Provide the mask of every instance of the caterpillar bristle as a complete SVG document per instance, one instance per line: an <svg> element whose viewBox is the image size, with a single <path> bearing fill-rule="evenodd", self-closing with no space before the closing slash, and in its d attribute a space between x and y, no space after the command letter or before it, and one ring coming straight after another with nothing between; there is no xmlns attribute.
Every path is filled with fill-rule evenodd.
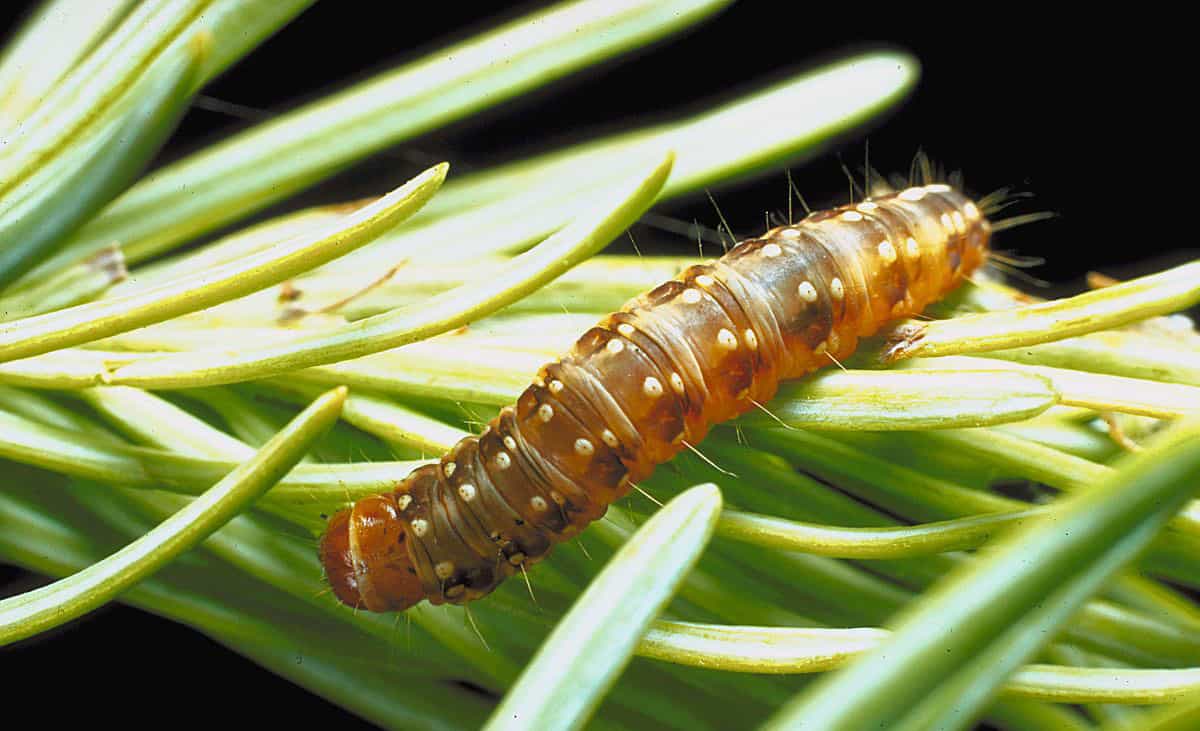
<svg viewBox="0 0 1200 731"><path fill-rule="evenodd" d="M793 216L792 203L792 196L794 195L801 205L805 212L806 217L813 213L803 196L794 183L790 169L787 172L787 182L789 190L788 207L788 224L791 225L796 220Z"/></svg>
<svg viewBox="0 0 1200 731"><path fill-rule="evenodd" d="M484 648L491 653L491 649L484 636L477 624L469 605L464 605L464 613L465 619Z"/></svg>
<svg viewBox="0 0 1200 731"><path fill-rule="evenodd" d="M910 165L908 187L919 186L926 186L945 179L945 175L940 175L931 159L923 149L918 148Z"/></svg>
<svg viewBox="0 0 1200 731"><path fill-rule="evenodd" d="M640 218L638 222L647 226L664 232L683 236L689 240L699 240L706 243L717 244L723 242L723 232L704 226L697 221L687 222L675 217L648 211Z"/></svg>
<svg viewBox="0 0 1200 731"><path fill-rule="evenodd" d="M727 476L735 478L739 475L721 467L705 455L695 446L685 440L681 443L704 462L717 471Z"/></svg>
<svg viewBox="0 0 1200 731"><path fill-rule="evenodd" d="M844 372L847 372L847 368L832 354L827 351L823 354L828 357L831 362L837 367Z"/></svg>
<svg viewBox="0 0 1200 731"><path fill-rule="evenodd" d="M978 199L977 204L982 212L990 218L1001 211L1024 200L1030 199L1034 197L1033 193L1025 191L1014 192L1011 186L1006 186L998 189Z"/></svg>
<svg viewBox="0 0 1200 731"><path fill-rule="evenodd" d="M796 428L785 422L770 410L763 404L757 401L753 401L754 406L766 414L781 427L787 430L794 431L797 429Z"/></svg>
<svg viewBox="0 0 1200 731"><path fill-rule="evenodd" d="M1047 288L1051 286L1050 282L1037 277L1027 272L1018 265L1014 265L996 257L990 257L988 264L989 267L1007 276L1022 281L1039 288Z"/></svg>
<svg viewBox="0 0 1200 731"><path fill-rule="evenodd" d="M663 507L663 503L658 499L637 484L631 483L632 489L649 501L653 503L659 507Z"/></svg>
<svg viewBox="0 0 1200 731"><path fill-rule="evenodd" d="M530 580L528 574L528 572L524 564L521 564L520 569L529 595L532 602L539 612L542 612L541 607L536 597Z"/></svg>
<svg viewBox="0 0 1200 731"><path fill-rule="evenodd" d="M721 228L724 228L724 235L721 236L721 244L726 253L729 248L729 244L736 244L737 238L715 199L711 192L705 188L705 193L709 200L718 218L719 224L717 231L721 233ZM728 244L725 239L726 234L729 239Z"/></svg>
<svg viewBox="0 0 1200 731"><path fill-rule="evenodd" d="M868 165L864 165L864 173L868 180L868 184L867 188L870 198L883 197L896 192L896 188L889 180L887 176L878 170Z"/></svg>
<svg viewBox="0 0 1200 731"><path fill-rule="evenodd" d="M1019 255L1008 251L1003 251L991 250L988 254L989 260L1001 262L1007 265L1018 268L1030 268L1043 265L1047 262L1044 257Z"/></svg>
<svg viewBox="0 0 1200 731"><path fill-rule="evenodd" d="M854 174L846 164L839 160L840 166L849 183L849 203L853 205L856 201L856 196L864 200L869 197L866 186L861 186L856 182Z"/></svg>
<svg viewBox="0 0 1200 731"><path fill-rule="evenodd" d="M925 154L919 146L909 164L908 175L906 182L902 183L896 187L911 187L917 184L919 172Z"/></svg>
<svg viewBox="0 0 1200 731"><path fill-rule="evenodd" d="M1041 211L1017 215L1009 218L992 221L991 225L993 233L1037 222L1056 218L1059 214L1049 211Z"/></svg>

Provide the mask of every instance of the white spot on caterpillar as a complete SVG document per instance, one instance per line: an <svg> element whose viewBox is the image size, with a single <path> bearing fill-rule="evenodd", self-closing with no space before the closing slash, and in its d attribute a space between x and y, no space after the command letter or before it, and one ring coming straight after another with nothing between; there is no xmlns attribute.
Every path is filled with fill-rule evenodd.
<svg viewBox="0 0 1200 731"><path fill-rule="evenodd" d="M918 242L912 237L907 237L905 246L907 255L913 258L919 256L920 250Z"/></svg>
<svg viewBox="0 0 1200 731"><path fill-rule="evenodd" d="M427 520L419 518L412 521L410 525L411 530L414 535L419 538L423 537L427 534L429 526Z"/></svg>
<svg viewBox="0 0 1200 731"><path fill-rule="evenodd" d="M621 353L625 347L623 341L614 338L609 340L605 346L608 352L615 355Z"/></svg>
<svg viewBox="0 0 1200 731"><path fill-rule="evenodd" d="M551 393L556 395L562 392L564 385L561 381L557 380L551 380L548 386Z"/></svg>
<svg viewBox="0 0 1200 731"><path fill-rule="evenodd" d="M877 247L878 252L881 257L886 263L890 264L895 262L898 256L895 248L890 241L884 240L879 243Z"/></svg>
<svg viewBox="0 0 1200 731"><path fill-rule="evenodd" d="M398 497L398 506L400 511L404 511L411 505L413 498L408 494L404 494Z"/></svg>
<svg viewBox="0 0 1200 731"><path fill-rule="evenodd" d="M863 201L862 203L858 204L857 209L861 212L866 213L870 213L875 211L879 208L878 204L871 201Z"/></svg>
<svg viewBox="0 0 1200 731"><path fill-rule="evenodd" d="M712 286L716 282L712 276L705 274L701 274L694 279L695 283L703 287L708 287Z"/></svg>
<svg viewBox="0 0 1200 731"><path fill-rule="evenodd" d="M755 333L751 328L744 329L743 338L747 346L751 350L756 350L758 346L758 341Z"/></svg>
<svg viewBox="0 0 1200 731"><path fill-rule="evenodd" d="M663 394L663 387L660 381L652 375L644 379L642 386L643 395L653 398L657 398Z"/></svg>
<svg viewBox="0 0 1200 731"><path fill-rule="evenodd" d="M961 212L956 210L952 212L951 216L956 230L961 234L966 231L966 224L964 216Z"/></svg>
<svg viewBox="0 0 1200 731"><path fill-rule="evenodd" d="M673 390L680 395L683 395L685 391L685 385L683 380L679 373L675 372L672 372L669 379Z"/></svg>
<svg viewBox="0 0 1200 731"><path fill-rule="evenodd" d="M836 332L831 331L827 339L828 347L830 351L837 351L840 346L840 340Z"/></svg>
<svg viewBox="0 0 1200 731"><path fill-rule="evenodd" d="M444 561L437 563L434 567L435 575L442 580L446 580L453 576L455 571L455 567L453 563L449 561Z"/></svg>
<svg viewBox="0 0 1200 731"><path fill-rule="evenodd" d="M841 214L842 220L849 222L855 222L863 220L863 216L859 212L855 211L846 211Z"/></svg>
<svg viewBox="0 0 1200 731"><path fill-rule="evenodd" d="M523 552L518 552L513 554L508 557L508 561L511 565L518 566L522 564L526 560L526 556Z"/></svg>
<svg viewBox="0 0 1200 731"><path fill-rule="evenodd" d="M554 410L549 404L543 403L537 408L537 414L540 420L545 423L549 422L554 417Z"/></svg>
<svg viewBox="0 0 1200 731"><path fill-rule="evenodd" d="M818 293L811 281L805 280L798 286L798 293L802 300L808 303L816 302L818 298Z"/></svg>
<svg viewBox="0 0 1200 731"><path fill-rule="evenodd" d="M697 304L702 298L702 293L698 290L693 288L689 288L684 290L681 296L684 303L689 304Z"/></svg>
<svg viewBox="0 0 1200 731"><path fill-rule="evenodd" d="M789 227L781 231L780 235L785 239L794 241L799 239L803 236L799 229Z"/></svg>
<svg viewBox="0 0 1200 731"><path fill-rule="evenodd" d="M628 323L622 323L617 326L618 333L625 337L632 337L635 333L635 328Z"/></svg>
<svg viewBox="0 0 1200 731"><path fill-rule="evenodd" d="M934 184L926 185L925 189L930 192L943 193L952 191L949 185L938 183Z"/></svg>
<svg viewBox="0 0 1200 731"><path fill-rule="evenodd" d="M619 441L616 436L611 430L606 429L601 433L601 438L604 443L611 448L615 448L619 446Z"/></svg>
<svg viewBox="0 0 1200 731"><path fill-rule="evenodd" d="M978 207L972 202L969 201L964 204L963 209L968 217L972 219L976 219L980 217L980 213Z"/></svg>
<svg viewBox="0 0 1200 731"><path fill-rule="evenodd" d="M952 220L948 213L942 213L939 219L941 225L944 229L951 232L954 228Z"/></svg>
<svg viewBox="0 0 1200 731"><path fill-rule="evenodd" d="M913 202L920 201L925 197L926 193L925 189L918 187L914 187L901 192L898 197L902 200Z"/></svg>
<svg viewBox="0 0 1200 731"><path fill-rule="evenodd" d="M503 442L506 448L510 450L514 450L518 447L516 441L511 435L507 435L503 437Z"/></svg>
<svg viewBox="0 0 1200 731"><path fill-rule="evenodd" d="M444 465L443 469L444 475L447 479L451 477L454 473L456 469L456 462L449 462Z"/></svg>
<svg viewBox="0 0 1200 731"><path fill-rule="evenodd" d="M533 509L538 512L545 512L548 508L548 504L544 498L540 496L535 496L530 499L530 504Z"/></svg>
<svg viewBox="0 0 1200 731"><path fill-rule="evenodd" d="M457 492L464 501L469 502L475 499L477 493L475 486L469 483L464 483L459 486Z"/></svg>
<svg viewBox="0 0 1200 731"><path fill-rule="evenodd" d="M594 452L594 445L588 440L584 438L575 439L574 446L574 451L581 456L591 456Z"/></svg>
<svg viewBox="0 0 1200 731"><path fill-rule="evenodd" d="M775 258L782 254L782 249L778 244L770 243L762 248L762 254L768 258Z"/></svg>
<svg viewBox="0 0 1200 731"><path fill-rule="evenodd" d="M717 343L723 348L729 350L735 350L738 346L738 342L734 333L727 329L723 328L719 330L717 337Z"/></svg>
<svg viewBox="0 0 1200 731"><path fill-rule="evenodd" d="M831 293L833 298L840 301L844 297L845 291L844 286L840 278L835 277L830 284Z"/></svg>
<svg viewBox="0 0 1200 731"><path fill-rule="evenodd" d="M497 469L502 470L508 469L511 465L511 458L509 454L505 452L498 452L494 459L494 463Z"/></svg>

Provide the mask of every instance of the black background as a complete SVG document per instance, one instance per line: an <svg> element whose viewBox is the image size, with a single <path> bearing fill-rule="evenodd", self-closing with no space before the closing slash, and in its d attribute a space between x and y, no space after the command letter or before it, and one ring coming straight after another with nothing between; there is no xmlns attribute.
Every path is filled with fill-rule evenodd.
<svg viewBox="0 0 1200 731"><path fill-rule="evenodd" d="M974 194L1012 185L1037 195L1023 210L1054 210L1058 219L1005 232L997 246L1048 259L1035 275L1076 284L1089 268L1126 275L1194 257L1190 138L1174 127L1188 127L1191 67L1180 63L1188 48L1171 34L1172 18L1111 17L1096 13L1049 18L1051 7L908 4L888 14L858 4L819 8L812 3L742 2L691 31L410 142L353 169L304 197L308 202L345 199L384 191L431 162L448 158L458 170L471 170L559 140L567 142L714 104L850 51L884 47L907 49L920 57L924 74L913 97L869 133L871 161L883 170L904 170L918 146L951 169L962 169ZM42 638L0 651L5 695L27 709L47 702L54 722L120 719L135 726L172 720L159 715L164 707L194 723L349 720L342 711L261 670L194 632L119 606L102 611ZM206 90L209 96L271 114L507 18L532 5L499 12L490 4L424 3L416 17L392 17L400 3L327 1L317 5ZM738 234L758 233L765 211L786 209L784 175L773 173L712 192ZM837 202L847 189L840 163L859 166L865 148L860 134L793 172L810 201ZM248 120L201 108L192 110L162 157L166 161L249 124ZM702 197L659 207L661 213L715 225L717 216ZM30 585L18 571L0 570L0 585L12 593ZM24 13L21 2L0 9L0 33ZM663 246L692 246L660 235Z"/></svg>

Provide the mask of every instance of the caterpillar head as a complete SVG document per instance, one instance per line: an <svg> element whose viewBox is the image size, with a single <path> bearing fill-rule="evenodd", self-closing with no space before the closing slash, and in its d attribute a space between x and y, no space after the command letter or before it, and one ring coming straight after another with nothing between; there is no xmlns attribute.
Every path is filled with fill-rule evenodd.
<svg viewBox="0 0 1200 731"><path fill-rule="evenodd" d="M376 612L403 611L424 599L425 595L408 552L406 529L399 516L395 493L390 493L359 500L353 507L333 515L320 546L320 555L327 579L339 600L348 605Z"/></svg>

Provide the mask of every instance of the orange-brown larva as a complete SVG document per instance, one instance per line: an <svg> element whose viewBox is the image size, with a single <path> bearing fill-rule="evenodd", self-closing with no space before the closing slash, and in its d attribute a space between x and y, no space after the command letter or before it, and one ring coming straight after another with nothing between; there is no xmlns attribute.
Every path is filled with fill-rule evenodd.
<svg viewBox="0 0 1200 731"><path fill-rule="evenodd" d="M416 469L391 492L366 498L332 518L320 549L327 577L342 602L374 611L400 611L421 601L462 603L485 595L523 566L543 559L554 545L578 533L659 464L703 438L709 428L771 399L780 381L796 378L851 354L859 341L893 319L915 314L951 290L985 261L991 228L974 203L949 186L934 183L822 212L739 244L718 261L696 266L630 302L584 334L566 356L544 367L532 385L479 436L463 439L437 464Z"/></svg>

